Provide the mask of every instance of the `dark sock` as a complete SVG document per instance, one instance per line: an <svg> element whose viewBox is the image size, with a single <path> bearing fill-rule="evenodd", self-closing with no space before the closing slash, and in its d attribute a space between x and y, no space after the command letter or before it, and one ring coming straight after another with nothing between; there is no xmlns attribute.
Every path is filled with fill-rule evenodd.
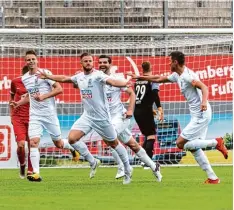
<svg viewBox="0 0 234 210"><path fill-rule="evenodd" d="M142 145L142 149L143 148L146 150L147 139L145 139Z"/></svg>
<svg viewBox="0 0 234 210"><path fill-rule="evenodd" d="M147 144L146 142L146 148L145 149L148 156L149 156L152 160L154 147L155 139L150 139L146 140Z"/></svg>

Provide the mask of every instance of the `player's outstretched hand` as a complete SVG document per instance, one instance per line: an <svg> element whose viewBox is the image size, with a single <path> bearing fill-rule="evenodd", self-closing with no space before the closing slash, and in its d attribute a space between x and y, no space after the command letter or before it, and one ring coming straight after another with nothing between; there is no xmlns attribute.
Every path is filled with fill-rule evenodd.
<svg viewBox="0 0 234 210"><path fill-rule="evenodd" d="M9 104L12 108L16 109L15 108L19 107L19 106L18 102L12 101L11 100Z"/></svg>
<svg viewBox="0 0 234 210"><path fill-rule="evenodd" d="M133 111L132 110L128 110L124 115L124 116L126 119L130 119L132 117L133 113Z"/></svg>
<svg viewBox="0 0 234 210"><path fill-rule="evenodd" d="M164 115L163 112L158 111L159 115L158 113L158 119L161 123L164 119Z"/></svg>
<svg viewBox="0 0 234 210"><path fill-rule="evenodd" d="M44 100L44 96L42 95L39 94L41 93L37 93L33 95L33 98L37 101L39 102Z"/></svg>
<svg viewBox="0 0 234 210"><path fill-rule="evenodd" d="M201 105L201 111L206 111L207 109L207 102L202 102Z"/></svg>
<svg viewBox="0 0 234 210"><path fill-rule="evenodd" d="M134 75L131 71L127 71L129 72L126 72L126 76L127 75L132 77L132 79L138 79L138 77L135 73Z"/></svg>
<svg viewBox="0 0 234 210"><path fill-rule="evenodd" d="M159 107L158 110L153 109L152 111L155 118L156 117L161 123L164 119L164 114L163 109Z"/></svg>

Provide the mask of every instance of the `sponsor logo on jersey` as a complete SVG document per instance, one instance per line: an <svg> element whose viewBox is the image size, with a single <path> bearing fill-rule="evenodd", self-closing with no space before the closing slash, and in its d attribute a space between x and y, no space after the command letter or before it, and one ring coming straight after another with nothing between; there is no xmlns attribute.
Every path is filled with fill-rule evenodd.
<svg viewBox="0 0 234 210"><path fill-rule="evenodd" d="M37 87L32 88L28 89L28 92L31 94L29 95L33 95L39 93L39 88Z"/></svg>
<svg viewBox="0 0 234 210"><path fill-rule="evenodd" d="M92 97L92 91L90 90L81 90L82 96L82 98L87 99L91 99Z"/></svg>
<svg viewBox="0 0 234 210"><path fill-rule="evenodd" d="M106 96L107 94L107 99L109 103L110 101L111 103L112 99L111 93L107 93Z"/></svg>

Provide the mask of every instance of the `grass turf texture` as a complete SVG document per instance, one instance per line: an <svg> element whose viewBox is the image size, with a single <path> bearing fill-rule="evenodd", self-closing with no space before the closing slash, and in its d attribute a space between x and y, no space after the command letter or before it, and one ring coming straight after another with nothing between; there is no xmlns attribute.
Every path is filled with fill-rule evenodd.
<svg viewBox="0 0 234 210"><path fill-rule="evenodd" d="M141 210L196 210L200 209L205 210L232 210L232 187L233 189L232 167L214 167L215 171L222 181L219 185L207 185L203 184L206 178L205 173L198 167L165 167L161 169L164 176L162 183L157 183L150 170L144 170L141 168L135 168L133 176L133 180L130 185L122 186L122 180L115 180L114 177L116 172L116 168L99 168L95 178L91 180L89 178L89 169L41 169L41 174L43 177L43 181L39 183L33 183L26 180L20 180L18 176L18 170L0 170L0 209L31 209L35 210L39 209L48 210L54 209L59 210L71 209L88 210L101 210L105 209L112 210L128 209Z"/></svg>

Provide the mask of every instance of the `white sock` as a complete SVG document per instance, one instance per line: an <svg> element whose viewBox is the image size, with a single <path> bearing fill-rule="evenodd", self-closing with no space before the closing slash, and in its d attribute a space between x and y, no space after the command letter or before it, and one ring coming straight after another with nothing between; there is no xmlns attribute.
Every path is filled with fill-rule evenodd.
<svg viewBox="0 0 234 210"><path fill-rule="evenodd" d="M212 179L213 180L219 179L218 178L212 168L207 157L202 149L198 149L197 151L193 152L191 152L193 155L195 159L200 166L207 174L208 178Z"/></svg>
<svg viewBox="0 0 234 210"><path fill-rule="evenodd" d="M83 142L82 141L78 141L75 143L70 145L74 148L74 149L80 153L80 155L82 155L85 159L86 160L90 163L91 167L95 162L95 159L88 149L87 145Z"/></svg>
<svg viewBox="0 0 234 210"><path fill-rule="evenodd" d="M74 151L74 148L68 143L68 139L62 139L63 143L64 143L63 148L66 149L70 149L68 150Z"/></svg>
<svg viewBox="0 0 234 210"><path fill-rule="evenodd" d="M156 164L153 162L151 158L149 158L149 157L144 149L141 147L140 149L136 154L143 163L144 163L154 171L156 167Z"/></svg>
<svg viewBox="0 0 234 210"><path fill-rule="evenodd" d="M124 168L124 166L118 154L114 149L110 147L110 148L112 155L118 166L118 168Z"/></svg>
<svg viewBox="0 0 234 210"><path fill-rule="evenodd" d="M30 158L33 169L33 172L39 174L39 168L40 156L39 149L37 148L30 148Z"/></svg>
<svg viewBox="0 0 234 210"><path fill-rule="evenodd" d="M118 143L118 144L115 149L115 150L119 156L124 166L124 168L125 174L126 174L130 175L131 167L129 163L129 158L127 152L127 151L124 146L120 143Z"/></svg>
<svg viewBox="0 0 234 210"><path fill-rule="evenodd" d="M214 147L218 144L217 143L216 139L208 140L203 140L198 139L190 141L189 141L184 145L184 149L187 150L191 150L204 149L208 147Z"/></svg>

